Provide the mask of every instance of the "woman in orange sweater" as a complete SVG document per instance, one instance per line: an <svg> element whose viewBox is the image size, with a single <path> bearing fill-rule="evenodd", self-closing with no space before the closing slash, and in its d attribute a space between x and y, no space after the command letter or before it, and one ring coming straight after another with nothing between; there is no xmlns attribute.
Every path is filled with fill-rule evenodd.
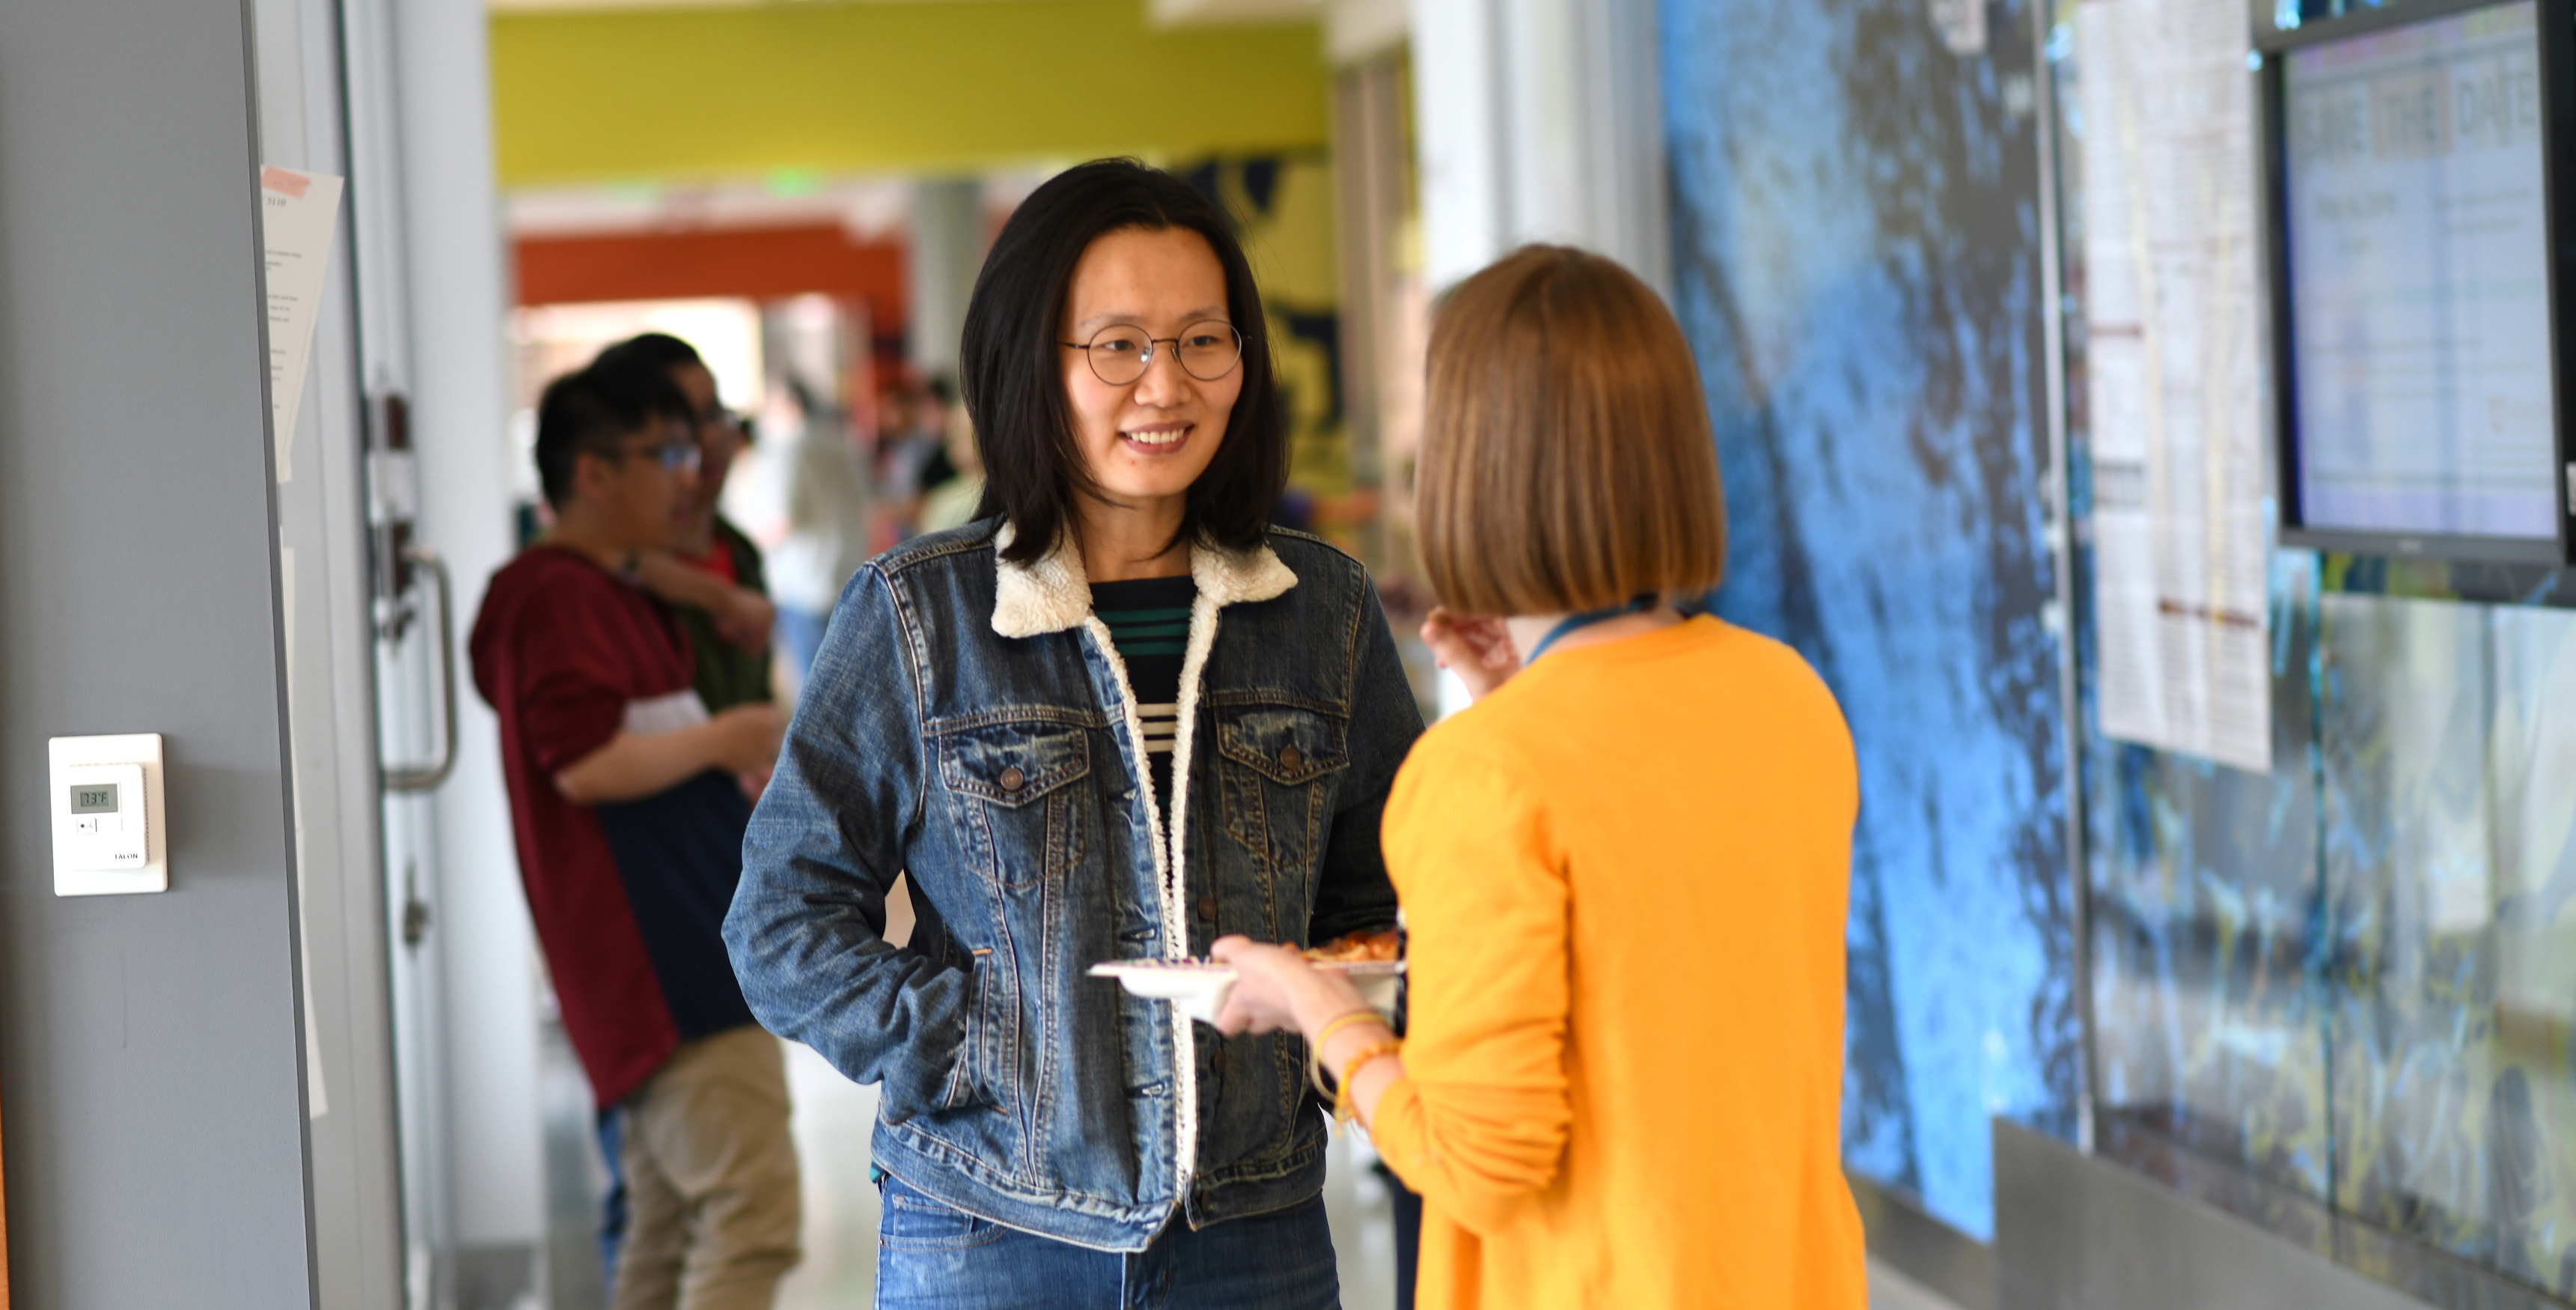
<svg viewBox="0 0 2576 1310"><path fill-rule="evenodd" d="M1772 640L1672 606L1717 584L1724 561L1723 503L1710 427L1689 346L1656 296L1613 262L1569 249L1531 247L1476 275L1445 300L1431 342L1418 506L1423 562L1441 602L1423 633L1478 701L1419 740L1397 780L1384 818L1384 850L1409 924L1410 1030L1400 1042L1340 975L1285 949L1230 936L1213 948L1240 976L1220 1024L1229 1032L1296 1028L1386 1160L1425 1199L1418 1301L1422 1307L1708 1307L1856 1310L1865 1303L1862 1230L1839 1166L1846 896L1857 778L1848 732L1830 692L1795 652Z"/></svg>

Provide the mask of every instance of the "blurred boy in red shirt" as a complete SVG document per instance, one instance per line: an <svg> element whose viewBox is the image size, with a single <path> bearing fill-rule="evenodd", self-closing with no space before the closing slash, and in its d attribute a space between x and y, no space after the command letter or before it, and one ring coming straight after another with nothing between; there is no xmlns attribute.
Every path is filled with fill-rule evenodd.
<svg viewBox="0 0 2576 1310"><path fill-rule="evenodd" d="M672 547L692 505L700 453L687 400L662 370L629 366L586 369L550 384L540 405L536 457L555 528L493 576L470 640L477 689L498 713L523 881L569 1035L604 1114L615 1112L631 1217L614 1270L616 1308L732 1309L770 1306L778 1279L798 1260L799 1200L781 1047L751 1019L718 933L739 877L741 840L750 812L743 777L764 777L774 761L783 722L772 704L745 704L711 715L694 687L691 651L671 612L632 579L638 554Z"/></svg>

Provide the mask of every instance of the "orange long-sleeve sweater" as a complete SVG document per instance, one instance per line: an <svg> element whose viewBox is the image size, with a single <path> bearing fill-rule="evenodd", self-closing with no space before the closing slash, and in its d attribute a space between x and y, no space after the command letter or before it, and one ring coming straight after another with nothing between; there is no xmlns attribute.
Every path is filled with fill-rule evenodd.
<svg viewBox="0 0 2576 1310"><path fill-rule="evenodd" d="M1411 1011L1403 1074L1375 1108L1373 1139L1386 1160L1425 1200L1418 1304L1430 1308L1709 1306L1743 1310L1857 1310L1865 1304L1862 1228L1839 1166L1845 918L1857 775L1847 729L1830 692L1796 654L1779 643L1705 617L1634 638L1553 653L1421 740L1396 781L1383 842L1410 929Z"/></svg>

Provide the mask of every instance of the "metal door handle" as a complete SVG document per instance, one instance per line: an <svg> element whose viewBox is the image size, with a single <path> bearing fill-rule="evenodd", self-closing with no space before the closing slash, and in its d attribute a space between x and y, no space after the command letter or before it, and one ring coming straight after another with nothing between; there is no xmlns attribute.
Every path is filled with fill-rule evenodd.
<svg viewBox="0 0 2576 1310"><path fill-rule="evenodd" d="M459 738L456 660L453 626L452 586L448 568L435 552L410 543L402 548L403 558L422 569L433 586L437 619L435 645L442 709L442 748L433 763L423 766L386 766L383 770L383 786L390 792L418 792L434 790L448 778L456 762Z"/></svg>

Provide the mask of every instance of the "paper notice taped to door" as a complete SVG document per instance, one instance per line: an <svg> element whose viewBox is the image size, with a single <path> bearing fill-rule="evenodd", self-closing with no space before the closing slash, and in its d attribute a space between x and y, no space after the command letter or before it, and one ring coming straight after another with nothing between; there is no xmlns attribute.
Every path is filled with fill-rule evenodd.
<svg viewBox="0 0 2576 1310"><path fill-rule="evenodd" d="M306 370L324 289L343 179L267 165L259 176L266 281L270 378L277 481L291 480L291 450Z"/></svg>

